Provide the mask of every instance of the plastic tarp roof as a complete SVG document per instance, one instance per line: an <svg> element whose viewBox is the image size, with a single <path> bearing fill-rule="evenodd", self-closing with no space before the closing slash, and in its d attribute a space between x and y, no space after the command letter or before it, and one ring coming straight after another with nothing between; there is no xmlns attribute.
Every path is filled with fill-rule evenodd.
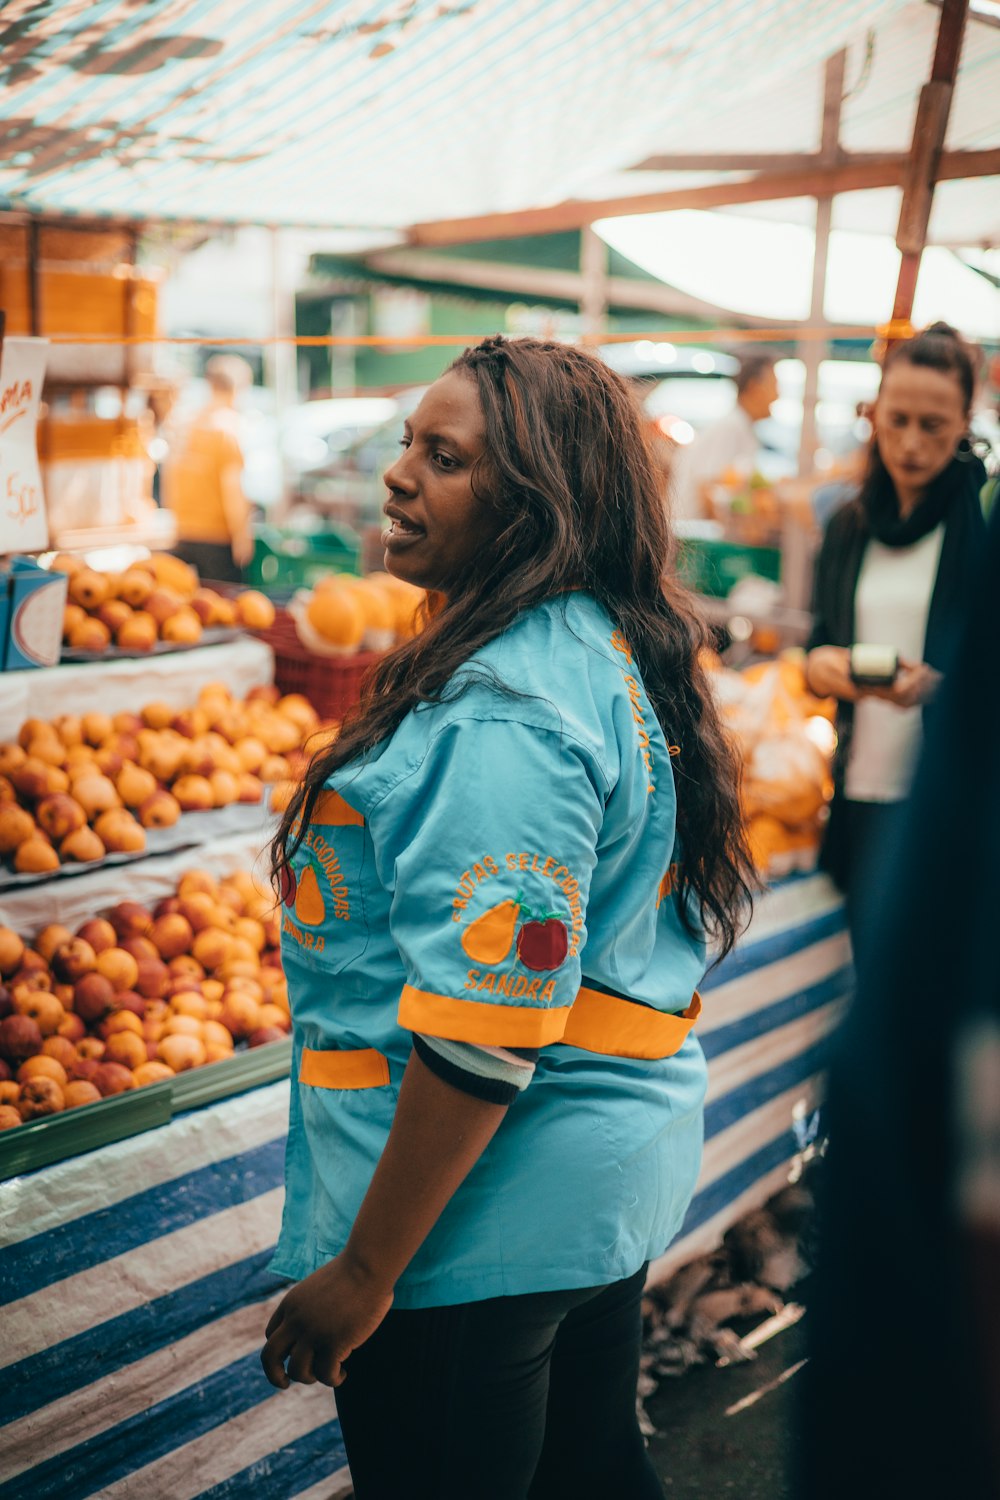
<svg viewBox="0 0 1000 1500"><path fill-rule="evenodd" d="M845 145L904 150L938 15L932 5L892 0L324 0L8 0L0 9L0 204L78 214L331 226L399 227L418 221L541 205L569 197L648 189L648 174L622 171L654 151L812 149L817 138L822 59L847 44L857 73L871 27L878 38L874 70L845 113ZM996 144L1000 94L996 54L1000 31L970 38L950 144Z"/></svg>
<svg viewBox="0 0 1000 1500"><path fill-rule="evenodd" d="M919 89L929 76L940 12L929 0L910 0L889 14L873 20L868 34L857 35L848 50L840 139L846 151L906 152L909 148ZM661 132L656 153L788 152L819 149L821 85L817 72L804 66L784 79L779 89L756 88L718 104L699 124L695 138L675 122ZM993 21L969 12L946 140L948 150L1000 147L1000 9ZM955 246L1000 245L1000 177L941 182L936 189L928 238L935 243ZM895 187L840 194L834 200L833 229L895 235L901 194ZM726 174L628 172L604 175L594 186L594 195L651 192L726 180ZM726 214L813 224L815 208L812 199L766 202L723 209Z"/></svg>

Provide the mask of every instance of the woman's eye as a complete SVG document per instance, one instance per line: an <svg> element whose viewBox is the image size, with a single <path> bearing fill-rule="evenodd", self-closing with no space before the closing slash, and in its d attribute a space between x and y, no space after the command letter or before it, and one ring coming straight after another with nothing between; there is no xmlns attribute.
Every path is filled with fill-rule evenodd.
<svg viewBox="0 0 1000 1500"><path fill-rule="evenodd" d="M410 445L410 440L405 436L399 439L398 446L404 449L408 448Z"/></svg>
<svg viewBox="0 0 1000 1500"><path fill-rule="evenodd" d="M434 454L434 462L440 467L446 470L450 470L456 467L456 461L450 456L444 453L439 452Z"/></svg>

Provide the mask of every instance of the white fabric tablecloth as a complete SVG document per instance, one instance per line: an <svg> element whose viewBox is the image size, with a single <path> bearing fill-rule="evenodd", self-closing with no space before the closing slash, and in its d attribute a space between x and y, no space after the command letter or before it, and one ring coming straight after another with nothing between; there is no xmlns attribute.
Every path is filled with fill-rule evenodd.
<svg viewBox="0 0 1000 1500"><path fill-rule="evenodd" d="M239 636L230 641L181 651L138 658L112 658L102 661L0 673L0 740L14 739L27 716L48 719L64 714L133 712L147 702L161 700L179 709L191 706L201 688L211 681L223 681L234 695L241 698L252 688L273 681L273 654L269 646L250 636Z"/></svg>

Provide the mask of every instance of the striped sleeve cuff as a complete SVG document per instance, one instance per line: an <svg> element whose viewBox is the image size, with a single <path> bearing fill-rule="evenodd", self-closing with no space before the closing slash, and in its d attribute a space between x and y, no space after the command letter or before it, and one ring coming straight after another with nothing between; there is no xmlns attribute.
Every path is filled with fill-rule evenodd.
<svg viewBox="0 0 1000 1500"><path fill-rule="evenodd" d="M462 1091L490 1102L509 1104L527 1087L533 1074L539 1049L515 1049L491 1047L454 1041L414 1032L414 1048L423 1062L442 1079Z"/></svg>

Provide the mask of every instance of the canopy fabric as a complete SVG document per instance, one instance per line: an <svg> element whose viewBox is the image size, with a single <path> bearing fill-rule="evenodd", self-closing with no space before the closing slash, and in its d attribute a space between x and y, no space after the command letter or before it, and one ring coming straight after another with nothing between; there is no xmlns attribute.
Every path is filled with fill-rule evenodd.
<svg viewBox="0 0 1000 1500"><path fill-rule="evenodd" d="M849 46L840 132L841 146L847 151L905 152L909 148L919 87L929 76L940 15L940 7L925 0L911 0L880 20ZM804 67L785 78L780 89L760 88L715 108L699 123L696 139L676 124L662 132L656 154L813 151L819 148L821 91L817 74ZM969 15L945 144L951 150L1000 146L1000 17L990 21L972 11ZM1000 177L941 182L936 189L928 237L932 243L955 246L1000 243ZM834 229L894 235L899 215L900 191L889 188L841 194L834 200ZM595 186L594 196L649 192L731 179L734 174L630 172L604 176ZM754 204L721 210L731 214L813 224L815 208L811 198Z"/></svg>
<svg viewBox="0 0 1000 1500"><path fill-rule="evenodd" d="M937 12L899 0L554 0L306 0L294 6L263 0L9 0L0 9L0 200L9 206L77 214L309 225L403 226L417 221L541 205L572 196L594 196L602 179L664 149L749 149L759 137L787 151L814 142L822 59L847 44L855 57L868 28L936 19ZM886 84L899 97L895 114L865 122L871 94L851 124L849 142L903 144L925 65L922 40L916 57ZM958 132L976 135L985 122L961 102Z"/></svg>
<svg viewBox="0 0 1000 1500"><path fill-rule="evenodd" d="M742 220L735 229L740 253L734 254L734 219L726 213L682 212L607 220L596 227L607 242L671 286L697 298L722 297L738 312L776 320L808 321L814 238L812 229L798 224ZM879 324L892 306L900 258L891 236L834 230L829 241L824 312L833 324ZM994 342L1000 339L1000 301L995 280L964 264L948 249L930 246L923 254L912 319L917 326L943 318L972 336Z"/></svg>

